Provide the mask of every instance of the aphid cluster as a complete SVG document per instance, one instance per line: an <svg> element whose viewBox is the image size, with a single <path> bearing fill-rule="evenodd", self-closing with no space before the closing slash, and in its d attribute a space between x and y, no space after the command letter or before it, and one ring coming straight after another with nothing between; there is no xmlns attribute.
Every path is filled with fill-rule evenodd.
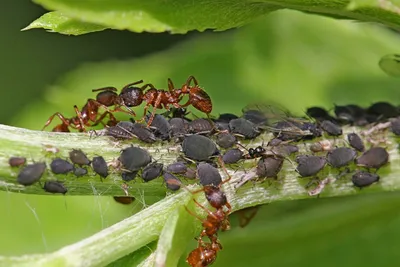
<svg viewBox="0 0 400 267"><path fill-rule="evenodd" d="M53 174L60 175L65 175L72 173L77 177L85 175L88 173L87 167L91 165L93 172L103 178L108 177L108 166L103 157L99 156L94 157L93 160L89 160L85 153L81 150L74 149L69 152L69 160L57 157L53 159L50 164L50 169ZM40 180L47 170L47 166L46 162L36 162L26 165L26 158L20 157L11 157L9 160L10 167L18 167L20 170L17 176L17 182L22 185L27 186L31 186L38 182L40 184ZM68 190L60 180L46 180L43 187L46 192L66 194Z"/></svg>
<svg viewBox="0 0 400 267"><path fill-rule="evenodd" d="M184 108L190 105L202 112L210 114L212 110L212 104L211 99L207 93L200 87L195 77L190 76L185 83L179 88L175 88L172 81L168 78L168 90L158 89L149 83L138 87L138 85L143 83L143 80L137 81L124 86L118 95L116 87L105 87L97 89L93 89L92 92L99 92L95 99L88 99L81 111L75 104L74 108L76 116L71 118L67 118L59 112L54 113L47 121L43 129L51 123L55 116L59 117L62 123L54 127L52 131L61 132L69 132L70 128L75 129L81 132L85 132L87 127L95 126L101 123L105 126L115 126L118 122L112 113L117 112L124 112L135 116L137 114L130 108L138 106L145 102L143 121L146 117L148 108L152 106L153 110L150 116L146 118L147 123L147 127L151 126L155 117L157 109L164 108L169 111L171 107L179 108ZM180 103L184 95L188 95L188 100L185 104ZM164 133L167 129L160 127ZM104 122L107 116L109 117L108 121ZM159 125L163 122L155 122Z"/></svg>
<svg viewBox="0 0 400 267"><path fill-rule="evenodd" d="M360 188L370 185L380 179L376 171L389 162L389 156L384 145L375 145L372 134L359 135L355 133L343 133L342 125L366 126L369 132L390 128L394 134L400 135L400 113L398 108L384 102L378 102L365 109L355 105L335 106L333 115L323 108L317 107L309 108L306 113L308 117L297 117L281 110L275 110L271 107L249 106L244 108L241 116L227 113L215 118L209 116L212 110L211 100L207 93L199 87L196 79L192 75L181 88L175 88L172 81L168 78L168 90L157 89L151 84L140 85L144 81L138 81L124 86L119 93L117 89L113 87L94 89L97 94L96 99L89 99L81 111L75 106L76 116L68 120L58 112L51 116L45 126L49 125L52 119L57 115L63 122L52 130L68 132L70 128L82 131L101 123L107 128L98 132L114 139L125 140L136 138L148 144L167 141L180 146L182 152L177 161L167 166L154 160L147 150L134 146L124 147L114 165L114 172L120 174L126 189L129 183L140 176L145 184L162 176L166 187L173 192L183 187L187 189L185 184L198 181L203 187L192 194L204 192L211 210L193 199L198 207L207 213L206 219L201 217L192 211L187 211L202 222L203 229L197 239L197 246L186 259L190 266L207 266L213 263L222 247L218 235L219 231L229 230L230 225L228 216L231 212L231 207L225 194L220 187L231 179L229 178L223 181L218 169L219 165L227 173L224 164L248 166L254 164L253 169L236 185L237 189L249 180L277 179L285 162L289 162L300 178L310 177L312 182L317 180L317 186L308 192L310 196L319 195L327 185L335 181L330 177L325 177L324 170L330 168L331 172L337 172L337 180L350 173L353 185ZM86 175L88 165L102 178L107 178L109 171L106 161L99 155L90 160L74 149L70 154L70 161L62 158L55 158L50 165L52 172L59 174L73 173L77 176ZM35 163L34 167L24 168L18 177L19 182L27 186L38 181L46 168L45 163ZM145 102L143 117L137 121L117 121L113 114L118 111L136 116L132 108L140 105ZM270 140L262 140L267 143L253 147L250 142L259 137L264 132L270 132L274 137ZM190 105L206 114L207 118L189 118L186 107ZM43 188L64 193L62 187L49 180ZM130 203L134 200L126 192L126 196L119 196L114 198L121 203ZM20 166L25 164L23 159L13 158L9 160L11 166ZM156 114L157 109L167 109L163 114ZM183 96L188 96L187 102L182 104ZM383 123L378 130L372 129ZM153 106L152 113L146 112ZM310 141L306 146L303 141Z"/></svg>

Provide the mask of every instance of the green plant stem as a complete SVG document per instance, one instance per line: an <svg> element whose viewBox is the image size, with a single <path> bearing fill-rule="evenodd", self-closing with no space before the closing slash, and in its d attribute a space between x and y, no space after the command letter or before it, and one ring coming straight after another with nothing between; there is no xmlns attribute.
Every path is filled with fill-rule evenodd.
<svg viewBox="0 0 400 267"><path fill-rule="evenodd" d="M88 238L49 254L18 257L0 257L0 266L20 266L25 264L31 266L104 266L136 250L157 239L166 223L168 218L189 201L194 196L185 189L171 195L127 219L112 226ZM22 155L28 153L41 154L41 146L43 142L53 145L61 149L81 148L90 153L105 153L107 159L118 156L120 149L111 145L110 141L105 138L90 139L84 134L59 134L31 131L5 126L0 126L0 143L2 147L1 158L2 165L0 167L4 183L8 183L8 187L17 186L9 174L4 180L4 173L13 173L4 162L11 155ZM306 198L310 197L305 186L311 179L299 178L294 170L295 166L286 161L277 181L273 179L265 182L248 183L237 189L235 187L245 174L254 171L254 162L245 164L236 170L229 167L228 171L232 178L223 188L234 211L261 204L265 204L274 201ZM378 171L381 177L380 182L362 190L353 187L349 179L342 178L337 180L333 179L339 172L328 167L321 173L320 177L331 177L332 182L325 187L320 196L324 197L366 193L376 191L389 191L398 190L400 186L399 169L399 158L396 139L387 134L387 140L386 145L390 155L390 164ZM166 147L157 146L146 146L155 158L162 151L167 151ZM177 149L164 157L158 157L162 163L167 163L178 155ZM265 134L252 143L251 146L256 146L270 139L271 135ZM344 140L336 138L335 143L339 146L343 145ZM87 182L81 185L89 188L98 186ZM307 145L299 144L303 154ZM171 234L164 230L166 238L171 239ZM194 185L189 187L189 190L197 190L198 186ZM344 132L352 132L357 129L346 128ZM198 194L201 201L205 203L203 194ZM138 189L144 183L136 182ZM184 212L179 216L192 216ZM146 195L148 189L142 188ZM248 171L242 170L244 165ZM167 251L161 255L168 255ZM171 245L166 243L165 247ZM149 187L154 183L149 183ZM186 231L191 235L191 231ZM177 221L174 219L169 222Z"/></svg>

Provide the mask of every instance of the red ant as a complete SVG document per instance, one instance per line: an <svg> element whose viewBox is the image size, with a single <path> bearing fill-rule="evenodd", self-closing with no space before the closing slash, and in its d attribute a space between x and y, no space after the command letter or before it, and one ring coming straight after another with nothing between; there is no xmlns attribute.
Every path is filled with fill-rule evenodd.
<svg viewBox="0 0 400 267"><path fill-rule="evenodd" d="M186 207L185 207L188 212L202 222L203 229L198 240L199 240L199 244L197 248L191 252L187 258L187 262L192 266L207 266L215 260L217 251L221 250L222 247L218 240L217 235L219 229L223 231L231 229L228 216L231 212L231 207L224 192L220 190L220 187L231 179L220 157L220 162L224 170L229 177L217 186L212 184L204 186L203 188L190 193L195 194L204 190L206 198L210 205L216 209L215 211L211 211L202 205L194 199L193 200L197 205L208 213L207 218L204 220L192 212ZM210 239L211 243L204 244L202 239L205 235Z"/></svg>
<svg viewBox="0 0 400 267"><path fill-rule="evenodd" d="M154 118L156 110L162 106L169 111L171 105L177 108L181 108L179 102L181 99L180 92L171 87L170 86L169 91L161 90L156 89L152 84L146 84L141 87L133 87L132 85L140 84L144 81L142 80L124 86L119 95L114 92L118 90L114 87L106 87L92 90L93 92L100 91L105 91L99 93L96 98L98 102L106 106L110 106L114 105L117 107L111 112L120 111L126 112L119 107L123 106L128 109L128 114L137 115L129 108L132 107L139 106L143 101L147 102L145 103L143 119L146 114L149 106L153 106L154 108L148 121L147 125L150 126ZM146 88L150 88L146 92Z"/></svg>
<svg viewBox="0 0 400 267"><path fill-rule="evenodd" d="M192 251L188 256L186 260L186 261L190 266L195 267L205 267L211 264L215 261L217 254L218 251L222 249L221 244L220 246L219 242L205 243L200 239L198 239L199 244L197 248Z"/></svg>
<svg viewBox="0 0 400 267"><path fill-rule="evenodd" d="M109 114L109 120L106 125L114 125L118 122L108 109L104 105L93 99L89 99L80 112L76 105L74 106L75 112L78 115L69 119L67 118L59 112L57 112L50 116L46 123L42 129L43 130L51 123L55 116L58 116L62 122L62 123L56 126L51 130L54 132L70 132L69 127L76 129L81 132L86 132L85 126L94 126L100 123L105 124L101 121ZM97 119L99 107L105 107L106 111ZM93 124L89 124L89 122L93 122Z"/></svg>
<svg viewBox="0 0 400 267"><path fill-rule="evenodd" d="M177 108L183 108L192 105L197 109L207 114L211 113L212 109L212 105L211 100L209 96L204 90L199 87L196 79L192 76L190 76L184 85L179 89L175 89L172 80L168 78L168 91L160 89L156 89L152 84L147 84L141 88L144 91L147 87L151 88L141 95L141 99L146 102L144 109L144 113L143 117L146 116L147 112L149 106L153 106L153 110L147 122L147 126L150 126L154 118L157 109L163 106L166 110L170 110L171 105ZM178 104L182 98L182 94L188 94L189 98L188 102L183 105ZM194 86L189 86L192 81L194 82ZM143 101L138 100L139 104Z"/></svg>

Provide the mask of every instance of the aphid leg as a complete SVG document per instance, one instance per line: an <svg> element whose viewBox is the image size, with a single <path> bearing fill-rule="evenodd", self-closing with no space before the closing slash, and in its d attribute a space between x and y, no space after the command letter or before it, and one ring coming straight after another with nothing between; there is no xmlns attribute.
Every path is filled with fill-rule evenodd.
<svg viewBox="0 0 400 267"><path fill-rule="evenodd" d="M69 120L64 117L61 113L57 112L55 113L51 116L49 118L46 123L42 129L42 131L51 123L55 116L58 116L63 123L65 125L70 126L70 124Z"/></svg>
<svg viewBox="0 0 400 267"><path fill-rule="evenodd" d="M219 156L218 159L219 162L221 167L227 176L228 178L221 182L222 183L218 186L220 187L221 185L226 183L230 181L231 179L231 177L226 168L221 156Z"/></svg>

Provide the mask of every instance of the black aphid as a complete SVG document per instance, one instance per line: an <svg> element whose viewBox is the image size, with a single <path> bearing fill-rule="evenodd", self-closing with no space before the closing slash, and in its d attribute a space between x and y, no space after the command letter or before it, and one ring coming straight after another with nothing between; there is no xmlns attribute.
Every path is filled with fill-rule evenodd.
<svg viewBox="0 0 400 267"><path fill-rule="evenodd" d="M357 171L352 177L352 181L354 185L355 186L360 188L368 186L374 183L379 181L380 178L379 175L372 173L371 173L364 171Z"/></svg>
<svg viewBox="0 0 400 267"><path fill-rule="evenodd" d="M105 160L102 156L97 156L93 158L92 165L94 171L102 177L105 178L108 176L108 168L107 164Z"/></svg>
<svg viewBox="0 0 400 267"><path fill-rule="evenodd" d="M179 190L181 185L181 181L176 177L172 174L168 172L164 171L163 174L164 179L167 188L173 191L175 191Z"/></svg>
<svg viewBox="0 0 400 267"><path fill-rule="evenodd" d="M239 117L235 115L230 113L223 113L222 115L221 113L216 121L219 122L224 122L229 123L231 120L236 119Z"/></svg>
<svg viewBox="0 0 400 267"><path fill-rule="evenodd" d="M163 170L163 164L161 163L156 163L156 162L146 166L143 170L142 175L143 180L146 182L148 182L154 179L155 179L161 175Z"/></svg>
<svg viewBox="0 0 400 267"><path fill-rule="evenodd" d="M124 169L125 169L132 172L140 169L148 165L151 161L151 157L149 153L145 150L138 147L129 147L125 149L124 149L121 154L119 158L119 160L122 164Z"/></svg>
<svg viewBox="0 0 400 267"><path fill-rule="evenodd" d="M156 113L151 124L151 128L154 129L154 133L156 137L164 141L165 140L169 140L170 138L170 136L171 126L169 122L164 116L157 114ZM147 115L146 118L146 122L148 122L150 115Z"/></svg>
<svg viewBox="0 0 400 267"><path fill-rule="evenodd" d="M321 107L312 107L307 109L306 114L310 117L316 120L321 122L324 120L329 120L333 121L334 120L333 117L330 116L327 110Z"/></svg>
<svg viewBox="0 0 400 267"><path fill-rule="evenodd" d="M200 135L192 135L184 138L184 140L182 144L182 148L185 155L187 157L191 159L199 161L203 161L207 160L212 156L218 153L218 151L215 143L210 139L204 136Z"/></svg>
<svg viewBox="0 0 400 267"><path fill-rule="evenodd" d="M189 133L204 134L208 134L212 132L214 128L214 126L211 120L206 119L202 118L199 118L189 122L188 127Z"/></svg>
<svg viewBox="0 0 400 267"><path fill-rule="evenodd" d="M327 161L331 166L335 168L339 168L347 165L352 161L354 160L357 155L356 151L354 149L346 147L342 147L334 149L327 154Z"/></svg>
<svg viewBox="0 0 400 267"><path fill-rule="evenodd" d="M131 172L123 172L121 173L121 177L123 181L127 182L131 181L135 179L138 173L138 171L135 171Z"/></svg>
<svg viewBox="0 0 400 267"><path fill-rule="evenodd" d="M20 172L17 177L17 182L21 184L26 186L31 185L40 180L46 168L46 164L43 162L39 163L30 164L24 167Z"/></svg>
<svg viewBox="0 0 400 267"><path fill-rule="evenodd" d="M340 126L328 120L324 120L321 124L321 128L329 135L334 136L338 136L342 134L342 130Z"/></svg>
<svg viewBox="0 0 400 267"><path fill-rule="evenodd" d="M26 161L26 158L24 157L13 157L9 158L9 165L12 167L19 167L23 165L25 165Z"/></svg>
<svg viewBox="0 0 400 267"><path fill-rule="evenodd" d="M61 182L57 181L46 181L43 188L46 192L53 193L58 193L63 194L67 193L68 190Z"/></svg>
<svg viewBox="0 0 400 267"><path fill-rule="evenodd" d="M197 170L193 168L187 168L187 170L183 176L187 179L196 179L197 177Z"/></svg>
<svg viewBox="0 0 400 267"><path fill-rule="evenodd" d="M366 111L362 108L357 105L350 104L350 105L341 106L337 106L335 105L334 111L339 121L343 123L347 123L355 125L360 126L366 125L368 123L366 119Z"/></svg>
<svg viewBox="0 0 400 267"><path fill-rule="evenodd" d="M106 135L111 136L118 139L132 139L133 137L132 131L134 123L133 123L129 121L119 121L117 125L106 128Z"/></svg>
<svg viewBox="0 0 400 267"><path fill-rule="evenodd" d="M171 137L176 139L177 138L182 138L188 133L187 131L188 125L188 121L184 119L180 118L173 118L169 120L170 126L171 127L170 129Z"/></svg>
<svg viewBox="0 0 400 267"><path fill-rule="evenodd" d="M234 133L238 134L243 135L245 139L252 139L257 137L260 133L260 131L259 131L254 123L243 118L237 118L239 119L234 119L229 122L229 127L231 132Z"/></svg>
<svg viewBox="0 0 400 267"><path fill-rule="evenodd" d="M197 175L200 181L200 184L204 186L208 185L212 185L217 186L222 183L222 178L218 170L218 169L207 163L198 163L197 170Z"/></svg>
<svg viewBox="0 0 400 267"><path fill-rule="evenodd" d="M128 205L132 203L136 199L132 196L114 196L113 199L117 202L121 204Z"/></svg>
<svg viewBox="0 0 400 267"><path fill-rule="evenodd" d="M280 157L270 156L262 158L258 161L258 162L256 170L256 173L259 178L276 178L282 167L284 159Z"/></svg>
<svg viewBox="0 0 400 267"><path fill-rule="evenodd" d="M146 143L153 143L157 140L154 134L150 129L146 128L146 125L145 125L138 123L134 123L132 129L131 128L131 133L135 136L141 141L145 142Z"/></svg>
<svg viewBox="0 0 400 267"><path fill-rule="evenodd" d="M216 142L221 148L225 148L226 149L232 147L236 142L236 137L233 135L229 133L219 133L217 137Z"/></svg>
<svg viewBox="0 0 400 267"><path fill-rule="evenodd" d="M74 175L78 177L80 177L86 175L88 171L87 170L86 168L76 167L74 169Z"/></svg>
<svg viewBox="0 0 400 267"><path fill-rule="evenodd" d="M398 116L399 115L399 111L396 107L389 103L385 102L377 102L373 104L367 109L367 113L373 117L374 119L373 121L369 121L372 122L381 121L389 118L393 118Z"/></svg>
<svg viewBox="0 0 400 267"><path fill-rule="evenodd" d="M57 158L53 160L50 165L51 171L56 174L66 174L73 171L73 164L69 162L66 160L59 158Z"/></svg>
<svg viewBox="0 0 400 267"><path fill-rule="evenodd" d="M124 139L133 139L131 138L136 137L140 140L147 143L153 143L157 140L153 132L144 125L139 123L133 123L129 121L121 121L115 126L109 127L107 130L106 134L115 138Z"/></svg>
<svg viewBox="0 0 400 267"><path fill-rule="evenodd" d="M184 174L186 173L188 168L187 167L183 162L176 162L167 166L166 171L175 174Z"/></svg>
<svg viewBox="0 0 400 267"><path fill-rule="evenodd" d="M356 163L358 166L362 166L368 168L375 168L377 169L388 163L389 157L389 155L385 148L379 147L374 147L363 153L360 157L356 159Z"/></svg>
<svg viewBox="0 0 400 267"><path fill-rule="evenodd" d="M326 163L326 161L325 157L321 157L310 155L301 155L296 158L296 162L298 163L296 170L302 177L307 177L316 175L318 172L322 170Z"/></svg>
<svg viewBox="0 0 400 267"><path fill-rule="evenodd" d="M86 154L82 151L80 150L74 149L70 152L69 153L69 157L72 163L82 166L83 165L90 165L91 161L87 158Z"/></svg>
<svg viewBox="0 0 400 267"><path fill-rule="evenodd" d="M272 154L275 155L282 157L287 157L293 154L298 152L299 150L298 146L294 145L285 144L277 146L276 146L271 149Z"/></svg>
<svg viewBox="0 0 400 267"><path fill-rule="evenodd" d="M362 152L365 150L365 147L363 142L361 138L358 134L354 133L351 133L347 135L347 138L349 142L350 146L357 150L357 151Z"/></svg>
<svg viewBox="0 0 400 267"><path fill-rule="evenodd" d="M223 162L227 164L233 164L238 162L243 156L243 152L239 149L235 148L237 149L231 149L226 151L224 154L222 158Z"/></svg>
<svg viewBox="0 0 400 267"><path fill-rule="evenodd" d="M282 140L277 138L274 138L270 140L267 145L270 146L277 146L282 143Z"/></svg>
<svg viewBox="0 0 400 267"><path fill-rule="evenodd" d="M268 120L266 116L262 111L254 109L250 109L248 110L244 110L243 113L243 118L257 125L266 125L268 122Z"/></svg>
<svg viewBox="0 0 400 267"><path fill-rule="evenodd" d="M392 132L396 135L400 135L400 118L396 118L396 119L391 120L391 128Z"/></svg>
<svg viewBox="0 0 400 267"><path fill-rule="evenodd" d="M289 141L287 140L298 141L304 139L311 139L320 136L320 129L315 124L307 122L302 123L293 119L288 119L283 121L279 121L274 124L272 131L275 137L283 141Z"/></svg>

